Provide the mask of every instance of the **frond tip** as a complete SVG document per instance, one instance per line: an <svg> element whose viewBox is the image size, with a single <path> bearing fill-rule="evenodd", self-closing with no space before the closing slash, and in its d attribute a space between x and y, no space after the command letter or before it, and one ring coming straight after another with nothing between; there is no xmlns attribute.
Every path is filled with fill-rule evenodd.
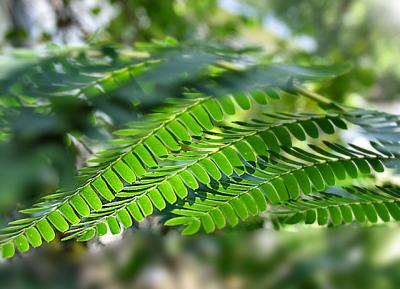
<svg viewBox="0 0 400 289"><path fill-rule="evenodd" d="M320 225L325 225L329 224L336 225L355 222L360 223L370 222L375 223L379 221L388 222L392 220L396 221L400 221L400 188L393 186L386 186L371 188L373 189L354 186L345 188L332 188L331 190L314 194L298 200L289 202L283 206L275 208L270 214L275 217L283 224L293 224L297 223L312 224L316 222Z"/></svg>

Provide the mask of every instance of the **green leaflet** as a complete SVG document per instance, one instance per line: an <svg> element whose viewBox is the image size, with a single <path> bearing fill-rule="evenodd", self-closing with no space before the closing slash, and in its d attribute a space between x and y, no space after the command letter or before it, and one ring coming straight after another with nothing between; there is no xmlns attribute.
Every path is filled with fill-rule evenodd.
<svg viewBox="0 0 400 289"><path fill-rule="evenodd" d="M2 257L5 258L10 258L14 256L15 252L15 248L13 244L14 243L9 242L2 245Z"/></svg>
<svg viewBox="0 0 400 289"><path fill-rule="evenodd" d="M166 200L168 202L171 204L175 203L177 200L177 199L176 195L172 186L169 182L165 182L160 185L159 186L159 190L163 196Z"/></svg>
<svg viewBox="0 0 400 289"><path fill-rule="evenodd" d="M170 150L175 151L179 151L180 147L179 143L177 142L172 134L164 128L163 128L159 130L158 134L160 139Z"/></svg>
<svg viewBox="0 0 400 289"><path fill-rule="evenodd" d="M136 180L136 176L133 171L123 160L119 160L115 165L114 168L117 174L123 178L127 183L132 183Z"/></svg>
<svg viewBox="0 0 400 289"><path fill-rule="evenodd" d="M376 211L380 219L384 222L388 222L390 221L390 217L388 209L383 205L385 204L380 203L377 203L373 204Z"/></svg>
<svg viewBox="0 0 400 289"><path fill-rule="evenodd" d="M197 189L199 186L196 180L193 176L193 175L186 171L184 171L179 174L179 175L182 180L189 188L193 189Z"/></svg>
<svg viewBox="0 0 400 289"><path fill-rule="evenodd" d="M322 164L318 166L318 169L322 177L324 182L329 186L334 186L336 181L335 180L335 176L330 166L326 164Z"/></svg>
<svg viewBox="0 0 400 289"><path fill-rule="evenodd" d="M202 127L196 120L193 116L193 115L189 113L186 113L181 116L182 121L189 130L193 136L201 136L203 132L203 128ZM206 102L206 106L210 102Z"/></svg>
<svg viewBox="0 0 400 289"><path fill-rule="evenodd" d="M122 209L117 212L117 216L119 221L125 228L129 228L133 223L131 218L127 210L123 209Z"/></svg>
<svg viewBox="0 0 400 289"><path fill-rule="evenodd" d="M82 216L88 216L90 212L89 206L86 203L83 198L79 195L75 195L71 200L71 204L78 213Z"/></svg>
<svg viewBox="0 0 400 289"><path fill-rule="evenodd" d="M132 215L135 220L139 222L143 220L144 218L144 217L139 207L136 203L130 203L127 207L127 209L131 215Z"/></svg>
<svg viewBox="0 0 400 289"><path fill-rule="evenodd" d="M222 209L216 208L215 209L210 211L210 216L211 216L213 221L218 229L221 229L225 227L226 225L226 221L224 216L221 210ZM177 218L179 218L178 216Z"/></svg>
<svg viewBox="0 0 400 289"><path fill-rule="evenodd" d="M29 244L27 239L24 235L20 235L15 238L15 243L18 250L19 251L22 253L24 253L28 251L29 249Z"/></svg>
<svg viewBox="0 0 400 289"><path fill-rule="evenodd" d="M253 151L252 147L245 141L243 141L235 144L236 149L237 149L243 158L247 161L252 162L256 162L257 158L257 154Z"/></svg>
<svg viewBox="0 0 400 289"><path fill-rule="evenodd" d="M215 154L212 156L213 160L219 168L225 175L230 176L233 172L233 168L230 162L224 154L219 152L220 153Z"/></svg>
<svg viewBox="0 0 400 289"><path fill-rule="evenodd" d="M64 231L68 230L69 226L68 224L60 213L56 211L52 211L48 216L48 219L51 223L57 230L61 232L66 232Z"/></svg>
<svg viewBox="0 0 400 289"><path fill-rule="evenodd" d="M156 208L161 211L162 210L166 207L166 202L165 202L163 197L159 191L160 190L154 189L153 189L148 192L148 196Z"/></svg>
<svg viewBox="0 0 400 289"><path fill-rule="evenodd" d="M325 189L325 186L324 181L321 174L319 170L314 167L307 167L305 170L306 173L310 179L316 189L316 190L321 191Z"/></svg>
<svg viewBox="0 0 400 289"><path fill-rule="evenodd" d="M79 218L75 213L73 209L69 204L70 203L66 203L60 207L60 210L63 215L71 224L75 224L79 222L80 219Z"/></svg>
<svg viewBox="0 0 400 289"><path fill-rule="evenodd" d="M248 97L245 93L243 93L236 95L234 98L237 103L242 109L246 110L250 109L251 105L250 101Z"/></svg>
<svg viewBox="0 0 400 289"><path fill-rule="evenodd" d="M274 186L268 183L266 183L262 185L262 188L265 193L267 198L271 203L276 204L280 203L280 198L278 193Z"/></svg>
<svg viewBox="0 0 400 289"><path fill-rule="evenodd" d="M307 176L306 172L303 170L297 170L299 171L295 171L293 174L297 181L299 186L304 194L307 195L311 193L312 189L311 183L309 178Z"/></svg>
<svg viewBox="0 0 400 289"><path fill-rule="evenodd" d="M196 219L192 219L191 221L192 222L188 224L182 232L183 235L192 235L198 232L200 228L201 224L200 220Z"/></svg>
<svg viewBox="0 0 400 289"><path fill-rule="evenodd" d="M139 176L139 177L143 175L146 171L143 166L135 155L131 153L127 154L126 154L123 159L134 173L135 175Z"/></svg>
<svg viewBox="0 0 400 289"><path fill-rule="evenodd" d="M262 192L258 189L254 189L250 191L250 193L254 200L257 206L259 211L261 212L266 210L267 208L267 203L265 198Z"/></svg>
<svg viewBox="0 0 400 289"><path fill-rule="evenodd" d="M337 207L332 206L328 208L329 214L331 218L332 223L333 225L337 225L341 224L342 220L342 215L340 209Z"/></svg>
<svg viewBox="0 0 400 289"><path fill-rule="evenodd" d="M249 138L248 137L248 142L251 147L255 152L255 156L268 156L268 148L260 136L256 135Z"/></svg>
<svg viewBox="0 0 400 289"><path fill-rule="evenodd" d="M315 122L309 121L305 121L307 122L303 122L300 124L308 136L312 137L313 138L318 138L319 134L318 127L313 123Z"/></svg>
<svg viewBox="0 0 400 289"><path fill-rule="evenodd" d="M214 222L211 217L212 216L207 215L203 215L200 219L206 233L210 233L214 231L215 230L215 226Z"/></svg>
<svg viewBox="0 0 400 289"><path fill-rule="evenodd" d="M171 122L167 127L168 130L178 139L183 142L189 142L190 144L191 138L191 137L186 130L186 129L183 125L178 122Z"/></svg>
<svg viewBox="0 0 400 289"><path fill-rule="evenodd" d="M164 158L168 156L169 154L168 150L156 136L150 136L145 142L151 152L159 158Z"/></svg>
<svg viewBox="0 0 400 289"><path fill-rule="evenodd" d="M151 203L151 202L147 196L144 195L140 197L137 200L138 205L141 210L142 211L144 216L148 216L152 214L153 212L153 207Z"/></svg>
<svg viewBox="0 0 400 289"><path fill-rule="evenodd" d="M102 196L108 201L110 201L114 199L115 197L113 193L111 192L106 183L102 178L97 178L93 183L94 188L96 189L98 193Z"/></svg>
<svg viewBox="0 0 400 289"><path fill-rule="evenodd" d="M115 172L111 170L107 170L103 175L104 180L108 183L109 186L116 192L118 192L122 190L123 188L123 183L115 173Z"/></svg>
<svg viewBox="0 0 400 289"><path fill-rule="evenodd" d="M42 239L38 231L35 227L31 227L26 230L26 235L29 242L32 246L36 248L37 247L41 246L42 242Z"/></svg>
<svg viewBox="0 0 400 289"><path fill-rule="evenodd" d="M277 137L271 132L267 131L263 133L262 132L261 136L266 144L269 150L279 153L280 152L280 148Z"/></svg>
<svg viewBox="0 0 400 289"><path fill-rule="evenodd" d="M48 242L52 241L55 237L55 233L53 229L46 219L43 219L38 222L37 222L36 226L38 229L38 230L45 241Z"/></svg>
<svg viewBox="0 0 400 289"><path fill-rule="evenodd" d="M113 235L118 234L119 234L121 230L120 226L115 217L111 216L109 217L107 217L106 220L108 226L110 230Z"/></svg>
<svg viewBox="0 0 400 289"><path fill-rule="evenodd" d="M214 126L210 117L210 116L202 106L197 106L191 111L194 117L200 125L202 125L205 129L210 130L214 127Z"/></svg>
<svg viewBox="0 0 400 289"><path fill-rule="evenodd" d="M206 170L201 166L197 164L195 164L191 166L192 173L194 174L201 183L208 184L210 183L210 179L209 175L208 175Z"/></svg>
<svg viewBox="0 0 400 289"><path fill-rule="evenodd" d="M95 236L95 232L97 232L93 229L89 229L85 231L77 240L79 242L84 242L88 241L94 237Z"/></svg>
<svg viewBox="0 0 400 289"><path fill-rule="evenodd" d="M108 229L106 224L104 223L100 223L96 224L96 235L99 236L105 236L103 235L107 234Z"/></svg>
<svg viewBox="0 0 400 289"><path fill-rule="evenodd" d="M282 146L292 147L292 143L290 135L286 128L282 127L275 127L272 131L275 135L279 141Z"/></svg>
<svg viewBox="0 0 400 289"><path fill-rule="evenodd" d="M271 183L277 193L278 197L279 195L279 200L283 202L289 200L290 198L283 180L279 179L275 179L271 181Z"/></svg>
<svg viewBox="0 0 400 289"><path fill-rule="evenodd" d="M238 219L237 215L235 214L234 210L230 204L223 204L221 207L221 209L225 216L229 224L233 227L237 225L239 220Z"/></svg>
<svg viewBox="0 0 400 289"><path fill-rule="evenodd" d="M326 225L328 222L328 210L325 208L319 208L317 211L317 220L319 225Z"/></svg>
<svg viewBox="0 0 400 289"><path fill-rule="evenodd" d="M206 107L208 112L212 117L214 120L218 121L222 121L223 119L223 113L218 102L216 100L212 99L211 99L205 103L205 107Z"/></svg>
<svg viewBox="0 0 400 289"><path fill-rule="evenodd" d="M224 170L220 170L224 173L234 172L240 176L241 175L245 172L244 164L243 163L240 159L238 154L234 149L230 147L226 147L223 151L224 156L229 160L229 165L227 163L227 166L231 165L233 169L233 171L228 167ZM221 157L219 161L223 162L225 158ZM214 158L214 162L218 167L218 162ZM217 159L219 158L217 155Z"/></svg>
<svg viewBox="0 0 400 289"><path fill-rule="evenodd" d="M221 106L223 110L224 110L226 114L231 115L235 114L235 105L231 97L232 96L225 96L227 97L223 97L220 101Z"/></svg>
<svg viewBox="0 0 400 289"><path fill-rule="evenodd" d="M95 210L98 210L102 208L102 203L100 199L92 188L88 186L87 188L86 186L82 192L83 197L90 206L91 207ZM72 219L74 218L73 216Z"/></svg>
<svg viewBox="0 0 400 289"><path fill-rule="evenodd" d="M248 216L248 211L247 207L238 199L236 198L231 201L231 204L236 213L242 220L246 220Z"/></svg>
<svg viewBox="0 0 400 289"><path fill-rule="evenodd" d="M258 208L256 203L252 196L249 194L244 194L240 196L240 201L244 203L245 207L248 209L249 215L255 216L258 212Z"/></svg>
<svg viewBox="0 0 400 289"><path fill-rule="evenodd" d="M139 159L148 167L152 168L156 168L157 167L157 163L147 148L143 145L138 145L136 148L135 152L135 156Z"/></svg>
<svg viewBox="0 0 400 289"><path fill-rule="evenodd" d="M182 180L179 176L175 176L169 179L169 183L173 186L175 193L182 199L183 199L188 195L188 191Z"/></svg>
<svg viewBox="0 0 400 289"><path fill-rule="evenodd" d="M284 175L282 179L287 189L288 194L289 194L291 199L297 199L300 195L300 189L297 181L293 174L286 174L288 175Z"/></svg>
<svg viewBox="0 0 400 289"><path fill-rule="evenodd" d="M208 159L204 159L199 162L199 163L202 168L213 178L218 181L219 180L221 179L222 175L220 171L213 161L212 161Z"/></svg>
<svg viewBox="0 0 400 289"><path fill-rule="evenodd" d="M287 127L291 134L299 140L301 141L305 141L306 140L306 136L304 131L299 124L295 123L292 123L287 126Z"/></svg>

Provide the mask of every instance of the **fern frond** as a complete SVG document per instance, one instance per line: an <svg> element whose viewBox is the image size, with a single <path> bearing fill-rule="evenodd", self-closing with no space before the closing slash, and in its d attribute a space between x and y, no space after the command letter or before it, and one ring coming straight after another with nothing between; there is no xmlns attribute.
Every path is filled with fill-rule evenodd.
<svg viewBox="0 0 400 289"><path fill-rule="evenodd" d="M80 220L76 213L82 216L88 216L91 210L99 210L102 206L102 200L111 201L115 198L115 194L123 189L125 183L132 183L146 172L149 168L158 166L158 161L168 155L170 150L179 150L181 143L191 141L191 136L187 129L195 120L201 118L202 122L195 122L200 130L212 129L214 117L221 118L222 113L218 106L209 98L195 98L182 101L183 104L170 110L152 115L145 121L133 128L116 132L124 135L129 134L130 139L124 139L123 143L116 141L119 145L118 147L100 152L97 156L89 161L97 165L82 169L79 176L80 185L73 191L60 192L45 197L43 201L32 208L20 211L26 214L34 214L30 222L23 225L7 227L10 233L1 235L1 242L22 234L38 230L46 241L51 241L55 236L53 226L62 233L70 227L65 219L73 225ZM39 242L32 242L33 247Z"/></svg>
<svg viewBox="0 0 400 289"><path fill-rule="evenodd" d="M225 194L224 187L235 183L235 179L227 181L225 177L238 176L244 177L251 175L255 178L265 178L275 171L281 172L283 168L268 168L273 170L263 174L258 170L251 169L251 165L256 163L259 157L273 157L283 161L289 161L279 154L281 150L295 152L289 149L292 145L292 138L296 138L300 141L306 140L306 135L317 138L321 131L331 135L335 130L335 125L340 128L346 128L346 124L342 121L338 115L318 115L268 114L270 122L259 120L245 123L239 122L236 127L225 127L223 132L205 134L202 141L192 143L187 152L181 152L172 158L178 165L165 166L161 169L149 172L144 178L120 192L116 196L124 199L105 208L82 220L71 237L79 236L85 230L93 231L95 226L111 216L116 217L119 211L125 211L131 209L131 214L135 221L141 221L144 217L153 213L154 209L165 210L166 202L172 205L179 199L184 199L188 194L188 190L185 185L192 190L197 190L201 186L212 186ZM304 153L306 157L302 162L309 161L314 162L327 159L323 157ZM327 154L332 158L337 157L315 146L311 146L320 153ZM370 161L378 168L379 164L374 161L375 154ZM297 150L294 156L299 158ZM136 214L132 212L134 206ZM141 214L140 210L147 213ZM296 160L292 160L297 166Z"/></svg>
<svg viewBox="0 0 400 289"><path fill-rule="evenodd" d="M33 208L20 211L24 213L33 215L29 223L16 226L8 226L6 235L2 233L0 243L2 244L28 232L40 237L40 241L31 241L32 246L41 246L42 238L49 243L55 236L54 229L64 232L70 228L69 224L77 224L81 218L89 215L92 210L99 211L102 207L104 202L111 202L117 193L121 191L126 184L133 183L150 169L158 166L158 162L173 152L180 150L182 144L189 144L192 140L192 136L201 135L203 131L210 130L214 127L214 123L223 120L223 110L234 109L241 101L235 102L235 98L231 97L223 102L218 101L209 97L201 97L197 94L189 98L177 100L170 100L170 107L150 115L143 121L133 123L130 128L116 131L116 135L125 137L112 141L119 146L99 152L96 157L88 161L97 164L80 170L79 179L80 185L73 191L60 192L45 197L43 201L37 204ZM247 99L246 95L241 100Z"/></svg>
<svg viewBox="0 0 400 289"><path fill-rule="evenodd" d="M211 132L205 133L202 140L196 141L189 145L182 151L167 159L176 163L175 165L163 165L160 169L151 171L132 185L126 187L123 191L116 194L116 198L123 198L122 202L114 202L102 210L97 210L87 219L97 218L106 212L115 215L120 211L135 206L151 213L154 205L157 210L163 210L166 206L164 199L170 204L174 204L178 198L184 199L188 193L185 185L190 189L196 189L201 185L209 185L212 179L217 182L221 179L222 175L229 176L234 173L241 175L245 172L240 168L245 166L246 161L255 161L258 155L268 155L268 149L279 149L279 145L292 146L291 138L295 137L303 142L308 134L316 139L322 130L331 135L335 130L335 126L346 129L346 124L336 115L312 115L268 114L269 121L257 120L247 123L237 122L235 127L225 127L224 132L215 133ZM140 206L143 201L149 204L149 208L145 209ZM97 223L105 221L104 215ZM87 220L83 219L80 225L85 224ZM74 236L79 235L81 231L75 232ZM138 218L143 220L143 215ZM150 202L146 201L150 197Z"/></svg>
<svg viewBox="0 0 400 289"><path fill-rule="evenodd" d="M388 222L392 220L400 221L400 191L398 187L392 186L385 186L373 188L366 188L354 186L342 189L338 188L332 188L328 191L316 193L294 201L291 201L282 206L271 209L269 213L272 217L276 217L283 224L294 224L298 223L313 224L316 222L320 225L325 225L329 224L336 225L355 222L360 223L370 222L375 223L379 221Z"/></svg>
<svg viewBox="0 0 400 289"><path fill-rule="evenodd" d="M272 151L269 158L259 161L255 167L248 163L249 174L247 178L243 176L239 179L233 179L210 191L199 190L192 198L188 198L176 208L172 210L172 213L179 216L166 221L166 225L185 225L184 234L194 234L203 226L206 232L211 232L218 228L224 227L227 223L235 227L239 219L246 220L249 216L258 214L267 201L272 204L284 204L289 201L298 199L302 195L308 195L314 191L323 191L326 187L333 186L339 181L349 178L355 179L362 175L369 175L374 170L381 173L384 169L383 162L398 159L400 155L383 155L379 153L363 149L349 148L336 144L325 142L327 150L318 146L310 145L312 151L308 151L295 147L282 147L286 155L278 154ZM225 218L223 222L221 217Z"/></svg>

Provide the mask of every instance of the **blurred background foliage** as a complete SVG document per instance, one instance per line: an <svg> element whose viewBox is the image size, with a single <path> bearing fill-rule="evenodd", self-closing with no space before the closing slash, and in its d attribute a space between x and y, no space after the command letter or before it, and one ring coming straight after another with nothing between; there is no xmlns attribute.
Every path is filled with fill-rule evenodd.
<svg viewBox="0 0 400 289"><path fill-rule="evenodd" d="M37 53L32 52L59 46L78 47L86 43L103 47L103 54L112 57L113 46L129 47L137 43L172 37L180 41L221 44L236 47L258 46L266 53L265 62L289 62L301 64L325 64L350 62L355 66L351 72L333 80L316 85L315 90L329 97L348 104L398 113L400 106L398 95L400 84L400 64L397 56L400 45L400 3L395 0L346 0L330 1L308 0L162 0L2 0L0 4L0 63L2 67L0 74L1 89L8 85L1 81L13 74L18 79L19 67L36 61ZM183 239L174 232L164 232L152 221L141 225L141 230L124 232L124 238L107 236L99 241L91 241L85 251L82 244L57 242L8 263L0 264L0 287L9 288L260 288L396 288L400 278L398 241L400 237L397 225L362 228L352 227L322 229L298 227L292 231L274 231L269 221L260 218L236 231ZM96 127L101 129L94 136L84 115L91 110L82 103L71 103L65 98L63 102L51 104L58 113L50 117L39 113L36 109L25 108L27 119L20 118L2 126L12 125L17 137L10 143L1 142L8 137L0 131L0 178L3 188L0 197L0 211L2 223L14 214L15 203L21 208L37 199L39 195L53 191L58 185L72 177L76 163L86 158L91 152L81 140L87 138L92 145L107 134L110 128L110 117L124 117L123 110L109 111ZM289 98L277 105L289 111L311 109L309 103ZM125 108L124 92L120 92L119 104L118 108ZM0 115L7 114L13 119L13 110L0 110ZM358 135L345 135L346 140L360 140ZM66 139L65 134L72 131L77 138Z"/></svg>

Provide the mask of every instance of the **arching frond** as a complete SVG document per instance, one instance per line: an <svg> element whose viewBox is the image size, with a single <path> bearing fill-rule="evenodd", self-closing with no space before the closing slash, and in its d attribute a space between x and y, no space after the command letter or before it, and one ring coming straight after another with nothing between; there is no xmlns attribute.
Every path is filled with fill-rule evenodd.
<svg viewBox="0 0 400 289"><path fill-rule="evenodd" d="M80 235L83 231L91 229L111 216L116 217L120 212L135 208L137 212L133 216L136 221L142 220L146 215L150 215L156 209L161 210L165 209L167 203L174 204L179 198L184 199L188 194L188 189L195 190L204 185L209 185L222 181L223 176L228 177L234 174L243 176L247 162L255 162L258 156L266 156L270 154L269 150L280 151L280 146L292 146L292 136L301 141L306 140L306 135L317 138L322 130L331 135L335 131L335 127L346 128L345 123L341 121L338 115L269 115L269 121L257 120L247 123L238 122L235 127L225 127L223 132L216 133L210 132L206 133L200 141L194 142L184 150L168 159L176 164L164 166L157 170L153 170L143 176L141 180L127 187L115 196L122 200L113 203L101 210L96 211L77 226L82 225L73 236ZM140 213L140 208L144 214Z"/></svg>

